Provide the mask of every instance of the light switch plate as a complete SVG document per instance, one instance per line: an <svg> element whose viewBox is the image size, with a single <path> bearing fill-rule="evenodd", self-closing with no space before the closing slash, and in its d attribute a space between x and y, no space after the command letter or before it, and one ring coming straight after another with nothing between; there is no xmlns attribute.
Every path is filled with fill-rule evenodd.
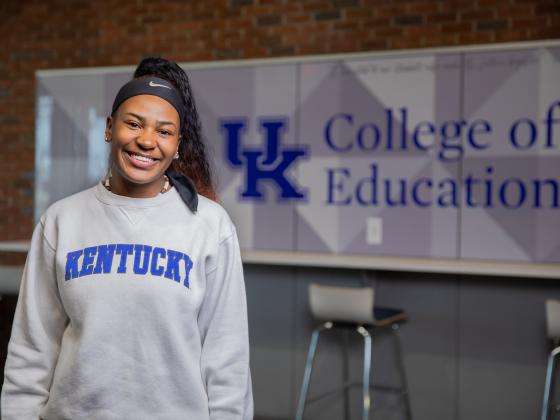
<svg viewBox="0 0 560 420"><path fill-rule="evenodd" d="M370 245L380 245L383 239L382 224L382 218L378 217L370 217L366 219L366 243Z"/></svg>

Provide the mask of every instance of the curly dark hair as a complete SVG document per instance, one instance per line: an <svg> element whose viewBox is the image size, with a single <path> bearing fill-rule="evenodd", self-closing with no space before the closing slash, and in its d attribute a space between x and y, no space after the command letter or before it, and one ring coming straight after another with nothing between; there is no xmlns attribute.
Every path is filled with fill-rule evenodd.
<svg viewBox="0 0 560 420"><path fill-rule="evenodd" d="M166 80L176 87L181 94L186 111L184 120L181 125L181 137L179 145L179 158L173 161L174 169L190 177L194 182L199 193L211 199L216 199L216 194L212 179L211 169L207 157L205 144L202 135L202 127L190 85L189 79L185 71L176 63L160 57L145 57L138 65L134 73L134 79L146 76L154 76Z"/></svg>

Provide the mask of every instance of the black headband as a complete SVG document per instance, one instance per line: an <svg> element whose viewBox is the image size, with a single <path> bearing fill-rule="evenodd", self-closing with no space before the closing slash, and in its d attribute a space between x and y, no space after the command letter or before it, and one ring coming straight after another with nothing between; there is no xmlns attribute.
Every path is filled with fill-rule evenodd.
<svg viewBox="0 0 560 420"><path fill-rule="evenodd" d="M170 103L178 112L182 127L185 115L185 109L180 92L169 82L160 78L151 76L141 78L133 79L121 87L116 96L112 108L111 114L112 116L122 103L131 97L141 95L151 95L160 97Z"/></svg>

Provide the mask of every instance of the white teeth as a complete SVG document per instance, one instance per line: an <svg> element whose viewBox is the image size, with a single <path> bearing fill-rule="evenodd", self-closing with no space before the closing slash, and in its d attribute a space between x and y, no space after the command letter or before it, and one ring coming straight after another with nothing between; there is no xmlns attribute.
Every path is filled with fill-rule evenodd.
<svg viewBox="0 0 560 420"><path fill-rule="evenodd" d="M132 154L132 157L138 160L146 162L152 162L156 159L154 159L147 157L135 154Z"/></svg>

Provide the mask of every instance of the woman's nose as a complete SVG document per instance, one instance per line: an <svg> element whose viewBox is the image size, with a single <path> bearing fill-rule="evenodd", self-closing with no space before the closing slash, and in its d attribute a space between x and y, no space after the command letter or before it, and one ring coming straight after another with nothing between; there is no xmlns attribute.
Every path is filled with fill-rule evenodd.
<svg viewBox="0 0 560 420"><path fill-rule="evenodd" d="M154 130L144 129L137 139L137 144L144 149L151 149L155 147L156 143L156 137L155 139L156 134Z"/></svg>

